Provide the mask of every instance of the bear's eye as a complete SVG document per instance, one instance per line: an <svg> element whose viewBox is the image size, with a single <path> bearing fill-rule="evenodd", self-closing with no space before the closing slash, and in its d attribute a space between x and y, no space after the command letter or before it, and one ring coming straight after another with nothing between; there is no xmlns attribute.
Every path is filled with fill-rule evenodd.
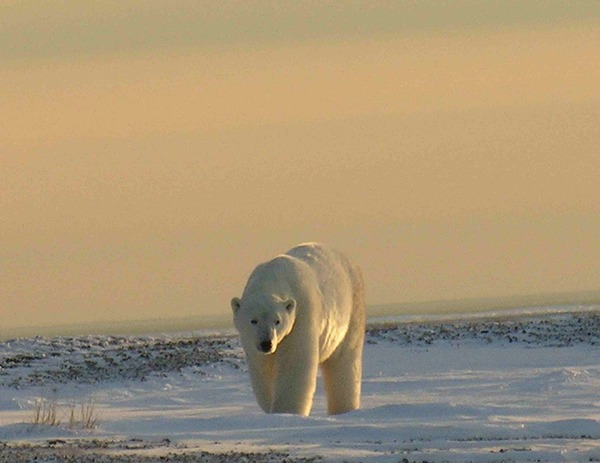
<svg viewBox="0 0 600 463"><path fill-rule="evenodd" d="M275 323L275 325L278 325L282 322L280 320L276 320Z"/></svg>
<svg viewBox="0 0 600 463"><path fill-rule="evenodd" d="M251 324L255 325L259 322L255 319L253 319L252 321L251 319Z"/></svg>

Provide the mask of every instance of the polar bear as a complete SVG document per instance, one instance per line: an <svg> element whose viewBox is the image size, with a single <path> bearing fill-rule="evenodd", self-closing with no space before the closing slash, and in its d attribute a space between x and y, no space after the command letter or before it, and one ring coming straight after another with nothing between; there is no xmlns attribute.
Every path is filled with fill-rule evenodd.
<svg viewBox="0 0 600 463"><path fill-rule="evenodd" d="M362 356L365 327L364 285L360 270L342 254L321 244L307 243L295 247L286 253L258 266L251 274L241 297L231 299L235 327L239 333L247 361L253 390L259 405L266 413L288 413L308 415L312 407L319 365L322 372L329 414L339 414L360 408L362 368Z"/></svg>

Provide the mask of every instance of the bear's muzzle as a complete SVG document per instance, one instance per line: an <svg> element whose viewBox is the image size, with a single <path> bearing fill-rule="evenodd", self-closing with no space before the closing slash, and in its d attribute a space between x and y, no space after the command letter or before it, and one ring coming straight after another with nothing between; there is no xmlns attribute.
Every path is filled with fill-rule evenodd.
<svg viewBox="0 0 600 463"><path fill-rule="evenodd" d="M271 353L273 349L273 342L270 340L261 341L261 342L259 346L259 350L264 353Z"/></svg>

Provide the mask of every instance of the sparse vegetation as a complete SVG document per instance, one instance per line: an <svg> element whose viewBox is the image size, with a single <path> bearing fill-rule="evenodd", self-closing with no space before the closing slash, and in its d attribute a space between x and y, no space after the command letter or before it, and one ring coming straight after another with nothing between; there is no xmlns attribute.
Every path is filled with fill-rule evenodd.
<svg viewBox="0 0 600 463"><path fill-rule="evenodd" d="M99 424L100 416L96 409L94 400L90 398L78 405L75 403L68 404L69 412L68 429L80 429L91 430L97 428ZM55 398L51 399L39 398L35 400L31 424L35 426L41 425L52 426L60 426L64 421L60 418L65 415L60 413L58 401Z"/></svg>
<svg viewBox="0 0 600 463"><path fill-rule="evenodd" d="M98 428L100 416L96 409L94 400L90 398L86 401L80 404L78 408L76 404L71 404L70 407L69 428L74 429L76 428L90 430ZM78 410L79 414L75 411Z"/></svg>
<svg viewBox="0 0 600 463"><path fill-rule="evenodd" d="M37 398L34 403L34 408L32 422L33 425L38 425L59 426L61 422L58 417L57 408L58 410L56 399L48 400L49 399Z"/></svg>

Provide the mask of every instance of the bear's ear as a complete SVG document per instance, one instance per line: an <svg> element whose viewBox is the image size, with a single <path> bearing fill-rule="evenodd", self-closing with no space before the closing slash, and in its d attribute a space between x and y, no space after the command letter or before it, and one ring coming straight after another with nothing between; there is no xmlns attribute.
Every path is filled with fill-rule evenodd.
<svg viewBox="0 0 600 463"><path fill-rule="evenodd" d="M296 306L296 302L295 299L291 298L285 302L285 309L290 313L291 313L295 310Z"/></svg>
<svg viewBox="0 0 600 463"><path fill-rule="evenodd" d="M240 309L241 305L241 301L238 297L234 297L231 301L231 307L234 313L234 314Z"/></svg>

